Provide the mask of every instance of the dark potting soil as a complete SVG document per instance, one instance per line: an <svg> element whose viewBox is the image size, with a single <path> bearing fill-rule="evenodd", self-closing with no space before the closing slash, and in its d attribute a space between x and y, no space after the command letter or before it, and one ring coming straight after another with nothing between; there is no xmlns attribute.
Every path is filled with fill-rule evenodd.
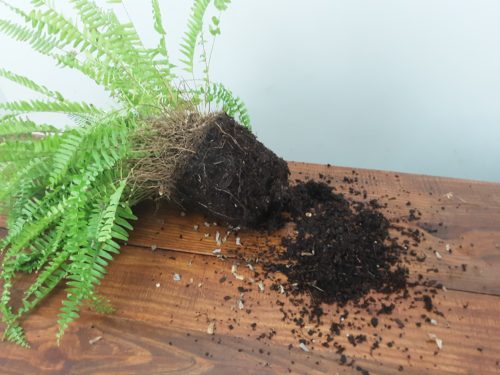
<svg viewBox="0 0 500 375"><path fill-rule="evenodd" d="M367 192L356 191L357 176L345 177L342 183L349 184L348 192L355 197L362 196L363 202L335 192L324 182L301 181L289 186L287 164L264 146L247 130L225 115L221 115L206 127L206 134L178 184L179 196L184 205L196 207L209 216L232 224L271 231L291 221L294 228L293 234L281 239L281 251L272 248L255 255L266 271L262 276L277 281L270 286L291 301L291 305L285 309L283 301L275 301L285 320L294 322L298 328L291 330L292 335L302 345L302 349L314 347L315 343L334 348L340 357L340 364L351 367L364 375L370 373L346 356L349 348L339 340L345 330L367 330L357 335L347 335L347 341L351 346L370 345L370 355L379 348L383 339L381 332L394 326L402 331L409 322L391 316L402 298L412 298L410 309L419 305L429 314L443 315L435 306L432 299L441 285L418 274L418 281L408 282L409 272L405 265L409 260L421 262L426 259L415 250L423 237L418 229L410 229L398 225L399 219L389 221L380 210L384 205L378 200L367 201ZM322 303L336 304L336 313L328 317L323 313ZM402 221L410 222L420 219L420 212L409 208L409 216ZM402 351L409 359L408 348L400 348L391 340L386 347ZM367 320L355 317L363 309L372 317ZM431 319L425 314L421 314L419 319L431 325ZM271 338L277 332L271 334L261 333L257 339ZM328 319L328 332L322 329L324 319ZM372 291L386 294L378 298L373 298ZM349 319L348 303L355 307ZM239 295L250 290L238 286ZM315 327L304 332L306 323ZM254 322L251 326L254 332L259 326ZM393 230L399 233L398 237L390 236ZM310 302L303 298L303 294L310 296ZM418 328L422 326L422 322L415 322ZM235 328L231 320L229 330ZM286 275L286 280L281 279L280 274ZM226 296L223 301L228 301L232 297ZM225 277L220 279L221 283L226 281Z"/></svg>
<svg viewBox="0 0 500 375"><path fill-rule="evenodd" d="M299 183L290 189L289 213L295 225L295 236L281 239L285 250L278 263L266 265L269 271L280 271L288 277L288 286L294 294L306 292L311 296L313 303L337 303L341 305L353 300L357 300L371 291L387 293L403 290L406 286L408 271L400 262L403 249L389 234L390 223L381 213L373 209L371 205L360 202L352 203L341 194L335 194L329 186L321 182L308 181Z"/></svg>
<svg viewBox="0 0 500 375"><path fill-rule="evenodd" d="M357 360L349 357L350 348L368 344L371 356L385 341L387 348L401 352L407 359L411 358L410 349L395 342L384 340L383 332L394 327L402 331L397 336L403 338L403 331L409 323L408 317L402 320L392 315L404 306L401 301L407 298L410 308L421 307L429 313L444 316L433 303L433 298L442 285L419 274L417 281L409 281L408 262L421 261L417 249L424 236L418 229L412 230L398 223L419 220L415 214L416 210L410 210L407 218L388 220L380 209L387 206L377 199L367 200L367 194L356 190L357 178L344 178L343 182L349 185L347 191L354 197L363 196L363 201L334 192L326 183L314 181L297 181L290 189L287 213L281 219L292 222L293 228L292 234L281 239L281 251L271 251L269 257L259 252L259 259L267 271L266 277L276 280L277 289L288 298L292 307L280 308L284 320L294 323L297 327L290 330L295 340L310 349L319 344L323 347L335 349L341 365L348 366L362 374L370 374L368 370L357 364ZM425 314L420 314L416 327L421 327L423 322L432 325L432 320ZM333 309L326 315L323 304L334 304ZM368 319L362 317L361 311L368 315ZM287 275L285 280L281 279L280 274ZM347 338L347 345L343 339L344 333ZM360 334L350 334L354 330Z"/></svg>
<svg viewBox="0 0 500 375"><path fill-rule="evenodd" d="M282 244L286 250L277 263L271 262L267 265L267 271L280 271L288 277L288 289L295 293L308 292L315 304L336 302L341 305L364 296L371 290L388 293L405 289L408 271L399 261L403 248L387 234L391 223L376 209L381 206L374 200L367 204L349 201L341 194L335 194L328 185L322 182L299 182L292 186L288 185L289 170L286 162L260 143L252 133L222 112L204 126L201 140L176 185L178 200L185 206L194 206L209 216L231 224L271 231L291 220L295 223L296 236L282 239Z"/></svg>
<svg viewBox="0 0 500 375"><path fill-rule="evenodd" d="M267 148L246 128L238 124L230 117L222 113L213 118L203 129L203 134L194 154L187 164L176 185L176 198L184 206L193 207L210 216L231 224L257 229L265 228L270 229L280 224L280 215L287 200L289 170L286 162Z"/></svg>

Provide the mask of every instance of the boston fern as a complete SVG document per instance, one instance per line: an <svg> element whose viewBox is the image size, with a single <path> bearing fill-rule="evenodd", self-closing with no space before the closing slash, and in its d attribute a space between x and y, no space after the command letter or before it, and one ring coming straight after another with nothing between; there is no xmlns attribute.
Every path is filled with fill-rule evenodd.
<svg viewBox="0 0 500 375"><path fill-rule="evenodd" d="M145 47L133 24L121 21L112 9L120 0L109 1L111 8L103 9L90 0L69 0L77 16L76 21L57 10L49 0L32 0L29 12L8 2L0 0L2 6L9 10L20 23L0 18L0 31L19 41L26 42L36 51L54 59L59 66L78 70L104 88L117 103L117 109L103 110L90 103L67 100L63 95L14 72L0 68L0 76L38 93L43 99L0 103L0 208L7 217L8 234L1 241L2 257L0 306L5 327L4 339L25 346L29 346L20 323L57 285L64 283L67 292L58 316L58 343L70 323L76 319L83 303L103 304L104 299L94 290L105 274L107 265L119 251L119 241L126 241L135 217L130 208L145 196L131 181L135 160L146 151L135 149L133 141L137 133L143 131L148 119L164 113L194 106L199 109L211 103L249 126L249 117L243 103L221 84L211 82L208 76L210 52L205 49L205 34L212 38L219 34L220 17L212 17L206 34L203 19L212 5L219 14L227 8L229 0L194 0L180 51L183 57L178 68L170 62L158 0L152 0L153 23L160 40L154 48ZM64 129L33 121L29 116L36 112L66 113L73 122ZM22 296L20 303L12 304L11 295L18 272L33 273L35 277ZM200 48L203 78L190 85L176 75L177 70L193 73L196 54Z"/></svg>

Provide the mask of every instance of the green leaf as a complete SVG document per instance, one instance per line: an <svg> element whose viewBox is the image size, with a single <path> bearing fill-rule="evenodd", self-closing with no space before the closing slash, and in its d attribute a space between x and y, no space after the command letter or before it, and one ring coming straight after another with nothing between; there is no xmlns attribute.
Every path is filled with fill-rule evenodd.
<svg viewBox="0 0 500 375"><path fill-rule="evenodd" d="M185 66L185 70L188 72L193 72L193 67L195 50L198 39L202 31L203 23L203 19L211 0L194 0L191 10L191 14L188 20L188 28L184 35L181 45L181 54L185 56L181 61Z"/></svg>
<svg viewBox="0 0 500 375"><path fill-rule="evenodd" d="M157 32L161 35L165 35L166 33L163 24L161 12L158 0L152 0L153 15L154 27Z"/></svg>
<svg viewBox="0 0 500 375"><path fill-rule="evenodd" d="M230 4L231 0L215 0L214 3L215 6L218 10L223 11L227 9L229 4Z"/></svg>
<svg viewBox="0 0 500 375"><path fill-rule="evenodd" d="M214 36L216 36L220 34L221 32L220 28L216 27L213 27L211 24L209 27L209 32Z"/></svg>
<svg viewBox="0 0 500 375"><path fill-rule="evenodd" d="M51 125L45 124L37 124L31 120L13 119L9 119L3 125L0 121L0 137L14 136L21 135L30 135L34 132L47 133L56 133L60 132L60 130Z"/></svg>
<svg viewBox="0 0 500 375"><path fill-rule="evenodd" d="M88 103L82 102L56 101L30 100L23 100L19 101L0 103L0 109L12 111L19 113L48 112L73 113L102 113L102 111L98 109L93 105Z"/></svg>
<svg viewBox="0 0 500 375"><path fill-rule="evenodd" d="M2 68L0 68L0 76L8 79L20 85L32 90L40 93L50 98L58 100L63 102L64 99L60 93L50 90L44 86L36 83L32 80L26 77L12 72Z"/></svg>
<svg viewBox="0 0 500 375"><path fill-rule="evenodd" d="M114 193L110 197L109 202L107 207L104 211L103 217L98 227L96 239L100 242L106 242L111 239L114 223L121 197L126 186L126 180L121 180L120 184Z"/></svg>

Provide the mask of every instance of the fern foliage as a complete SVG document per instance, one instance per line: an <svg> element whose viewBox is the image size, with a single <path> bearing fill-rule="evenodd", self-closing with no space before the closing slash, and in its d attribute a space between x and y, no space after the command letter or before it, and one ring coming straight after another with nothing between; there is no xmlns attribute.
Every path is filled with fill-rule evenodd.
<svg viewBox="0 0 500 375"><path fill-rule="evenodd" d="M41 140L32 139L21 141L27 144L47 143L47 148L33 151L38 156L32 160L16 159L9 162L23 167L17 171L7 168L2 171L8 183L0 188L4 210L8 213L9 233L0 243L4 251L1 277L4 283L1 301L4 320L7 325L5 338L20 343L24 341L15 335L23 331L18 328L20 319L33 308L62 280L67 280L68 298L63 302L59 323L61 335L71 321L77 317L79 307L83 301L91 298L95 287L106 272L104 267L119 248L116 239L125 240L130 226L128 221L134 219L127 194L126 162L130 152L128 138L135 125L129 120L115 117L105 122L95 122L56 134L47 133ZM16 312L9 305L13 277L18 270L38 273L37 280L26 290L22 305ZM57 138L57 142L47 142L52 138ZM5 145L16 144L8 141Z"/></svg>
<svg viewBox="0 0 500 375"><path fill-rule="evenodd" d="M176 74L177 67L170 61L159 0L151 0L153 25L158 35L157 46L145 47L132 22L122 20L110 9L100 8L93 0L67 0L73 7L76 19L58 11L51 0L32 0L29 11L22 9L12 2L1 0L0 31L18 41L27 43L33 50L52 58L58 66L77 70L104 88L116 102L116 108L111 110L100 109L90 102L77 102L66 99L62 94L32 80L24 75L0 68L0 77L38 93L40 99L0 103L0 213L7 216L8 234L0 240L2 254L0 308L5 326L4 339L25 346L29 345L22 327L22 320L61 283L67 290L58 315L58 342L72 322L78 318L82 303L94 305L98 311L110 311L109 303L95 291L104 276L109 262L119 253L120 241L126 241L134 219L131 207L142 197L129 182L134 134L145 125L144 119L160 114L166 109L182 107L185 102L197 102L201 109L216 105L249 127L248 112L242 101L223 86L209 81L208 72L211 51L207 52L205 44L205 17L210 8L218 14L211 19L207 32L215 38L220 32L220 14L227 9L230 0L193 0L187 28L180 47L183 57L180 63L186 71L194 74L197 53L201 47L200 63L205 74L202 85L191 87ZM40 112L63 113L71 120L64 129L34 121L31 114ZM16 275L21 272L36 274L34 281L23 291L20 304L12 305L12 294L16 289ZM10 11L19 21L4 18L5 11ZM120 0L109 0L111 6L122 5Z"/></svg>
<svg viewBox="0 0 500 375"><path fill-rule="evenodd" d="M217 105L221 105L224 112L231 116L239 119L241 123L249 128L251 128L249 112L243 101L220 83L214 83L205 88L205 87L200 88L201 93L205 95L207 102L211 103L213 102Z"/></svg>

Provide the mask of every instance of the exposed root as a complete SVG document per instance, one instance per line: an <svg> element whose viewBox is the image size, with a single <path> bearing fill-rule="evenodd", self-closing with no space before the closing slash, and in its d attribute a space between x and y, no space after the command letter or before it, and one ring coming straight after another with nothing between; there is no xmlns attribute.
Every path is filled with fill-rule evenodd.
<svg viewBox="0 0 500 375"><path fill-rule="evenodd" d="M137 192L134 196L139 200L150 199L165 199L175 202L185 208L193 208L231 224L252 227L267 226L268 219L275 220L280 223L279 212L287 198L289 172L286 162L265 147L251 132L224 113L217 113L205 115L193 110L185 110L176 112L170 112L161 117L147 120L138 132L135 141L135 150L137 154L132 171L131 178Z"/></svg>
<svg viewBox="0 0 500 375"><path fill-rule="evenodd" d="M136 191L140 192L141 198L164 198L169 200L174 198L173 192L179 175L192 155L196 152L197 146L202 139L204 126L212 120L218 114L211 114L205 115L195 110L183 110L166 112L162 117L147 119L139 130L134 141L135 145L136 158L132 160L134 165L132 171L131 178Z"/></svg>

